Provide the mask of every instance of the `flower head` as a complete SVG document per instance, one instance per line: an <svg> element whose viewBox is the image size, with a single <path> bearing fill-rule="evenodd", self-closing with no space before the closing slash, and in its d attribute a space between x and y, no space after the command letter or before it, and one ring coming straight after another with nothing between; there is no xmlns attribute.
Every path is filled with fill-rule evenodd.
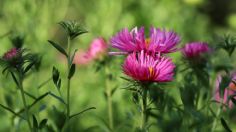
<svg viewBox="0 0 236 132"><path fill-rule="evenodd" d="M127 56L127 57L123 65L123 70L125 74L137 81L157 82L166 82L171 81L173 80L174 70L175 66L171 60L171 59L163 57L154 57L154 56L147 53L146 53L142 50L141 52L137 53L133 53Z"/></svg>
<svg viewBox="0 0 236 132"><path fill-rule="evenodd" d="M184 57L189 59L199 57L203 54L211 51L210 50L210 49L207 43L199 42L193 42L186 44L182 49L182 53Z"/></svg>
<svg viewBox="0 0 236 132"><path fill-rule="evenodd" d="M116 48L122 51L122 52L126 52L130 53L135 52L139 52L142 50L146 51L147 52L157 53L158 52L164 53L168 53L176 51L176 46L180 41L180 37L174 32L170 31L162 30L158 28L151 28L150 33L150 37L145 38L144 27L139 28L139 29L136 27L129 32L129 30L126 28L125 28L121 31L111 38L111 41L112 47Z"/></svg>
<svg viewBox="0 0 236 132"><path fill-rule="evenodd" d="M85 65L91 62L92 60L99 59L105 54L106 54L108 47L104 39L100 37L101 38L95 38L90 45L89 49L85 50L87 51L82 51L82 50L76 53L74 59L74 63L80 65Z"/></svg>
<svg viewBox="0 0 236 132"><path fill-rule="evenodd" d="M216 88L214 94L215 100L218 100L216 101L221 102L221 97L222 99L224 104L227 104L228 102L228 97L235 94L236 92L235 86L236 87L233 81L234 81L235 78L236 80L236 75L234 72L230 77L232 80L224 90L224 94L222 98L220 95L220 84L222 83L222 79L223 75L221 74L218 75L216 81L215 86ZM233 104L231 100L230 99L228 106L229 104L229 108L232 108ZM236 97L234 97L235 98L236 100Z"/></svg>
<svg viewBox="0 0 236 132"><path fill-rule="evenodd" d="M19 53L20 50L16 48L13 48L8 51L3 55L3 59L7 60L11 60L17 57Z"/></svg>
<svg viewBox="0 0 236 132"><path fill-rule="evenodd" d="M108 47L104 39L100 37L101 38L97 38L93 40L88 50L88 54L93 58L96 59L94 58L99 58L100 56L101 55L102 55L107 52L107 49Z"/></svg>

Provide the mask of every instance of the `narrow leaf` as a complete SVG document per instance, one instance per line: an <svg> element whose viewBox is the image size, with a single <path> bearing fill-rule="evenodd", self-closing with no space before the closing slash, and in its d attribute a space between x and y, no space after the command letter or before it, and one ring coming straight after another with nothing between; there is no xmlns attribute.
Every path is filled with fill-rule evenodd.
<svg viewBox="0 0 236 132"><path fill-rule="evenodd" d="M72 64L69 72L68 79L71 79L73 76L75 72L75 64Z"/></svg>
<svg viewBox="0 0 236 132"><path fill-rule="evenodd" d="M70 119L83 113L89 110L96 109L95 107L92 107L88 108L78 113L74 114L70 116Z"/></svg>
<svg viewBox="0 0 236 132"><path fill-rule="evenodd" d="M36 62L31 62L24 70L24 74L28 72L32 67L35 63Z"/></svg>
<svg viewBox="0 0 236 132"><path fill-rule="evenodd" d="M39 129L41 129L45 127L47 123L47 119L43 119L40 123L39 125Z"/></svg>
<svg viewBox="0 0 236 132"><path fill-rule="evenodd" d="M60 97L50 92L49 94L53 97L61 102L66 105L65 101Z"/></svg>
<svg viewBox="0 0 236 132"><path fill-rule="evenodd" d="M0 103L0 107L1 107L10 112L13 114L15 114L13 115L21 118L25 120L27 120L19 114L13 111L12 109L5 106L1 104Z"/></svg>
<svg viewBox="0 0 236 132"><path fill-rule="evenodd" d="M33 122L33 127L37 132L38 126L38 122L35 116L33 115L32 114Z"/></svg>
<svg viewBox="0 0 236 132"><path fill-rule="evenodd" d="M61 46L50 40L48 40L49 43L61 53L65 55L67 58L68 56L66 52Z"/></svg>
<svg viewBox="0 0 236 132"><path fill-rule="evenodd" d="M17 86L19 86L19 84L13 72L10 72L13 79Z"/></svg>
<svg viewBox="0 0 236 132"><path fill-rule="evenodd" d="M59 71L53 66L52 75L53 81L56 86L60 75Z"/></svg>
<svg viewBox="0 0 236 132"><path fill-rule="evenodd" d="M221 123L225 129L226 131L231 132L233 131L229 128L229 127L226 122L222 117L221 119Z"/></svg>
<svg viewBox="0 0 236 132"><path fill-rule="evenodd" d="M70 65L73 63L74 59L74 57L76 53L78 50L79 49L75 49L75 50L72 56L71 57L70 61Z"/></svg>

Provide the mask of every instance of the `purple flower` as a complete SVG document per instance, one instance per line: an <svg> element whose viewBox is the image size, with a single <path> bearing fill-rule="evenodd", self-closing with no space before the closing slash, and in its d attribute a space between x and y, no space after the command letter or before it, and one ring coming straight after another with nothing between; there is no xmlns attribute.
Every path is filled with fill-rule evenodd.
<svg viewBox="0 0 236 132"><path fill-rule="evenodd" d="M207 43L201 42L190 42L192 43L187 43L182 49L182 53L184 57L189 59L194 58L200 57L201 55L205 53L210 52L210 49Z"/></svg>
<svg viewBox="0 0 236 132"><path fill-rule="evenodd" d="M12 60L12 59L17 57L20 50L16 48L13 48L8 51L3 55L3 59L8 60Z"/></svg>
<svg viewBox="0 0 236 132"><path fill-rule="evenodd" d="M150 39L150 43L148 48L149 50L154 52L157 53L155 52L168 53L175 52L177 50L176 45L180 42L180 38L175 32L171 31L162 30L158 28L151 28Z"/></svg>
<svg viewBox="0 0 236 132"><path fill-rule="evenodd" d="M137 81L152 82L168 82L173 80L174 70L175 66L170 58L160 57L154 57L154 56L149 54L142 50L141 52L137 53L135 53L135 52L128 55L123 65L123 70L125 74Z"/></svg>
<svg viewBox="0 0 236 132"><path fill-rule="evenodd" d="M157 52L166 53L175 52L177 48L176 49L176 45L180 42L180 38L176 33L171 31L169 32L165 30L162 30L158 28L151 28L150 33L150 37L145 38L144 27L139 28L139 30L136 26L136 28L132 29L130 33L127 28L125 28L121 31L111 38L111 41L112 47L116 48L123 52L127 52L130 53L135 52L139 52L142 50L147 51L145 52L159 53Z"/></svg>

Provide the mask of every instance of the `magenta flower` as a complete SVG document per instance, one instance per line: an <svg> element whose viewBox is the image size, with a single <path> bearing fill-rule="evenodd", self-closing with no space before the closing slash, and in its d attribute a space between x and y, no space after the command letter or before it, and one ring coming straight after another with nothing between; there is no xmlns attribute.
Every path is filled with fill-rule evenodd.
<svg viewBox="0 0 236 132"><path fill-rule="evenodd" d="M223 103L222 101L222 103L226 104L230 107L228 108L232 108L233 104L234 103L230 100L228 105L227 102L228 104L227 100L228 102L228 97L235 94L236 93L235 90L235 84L233 85L232 83L234 82L230 82L227 88L225 88L223 97L222 98ZM220 84L222 81L222 75L218 75L216 81L215 86L216 88L214 93L214 97L216 101L221 102L220 91ZM234 74L231 75L232 81L235 77L236 79L236 75ZM235 98L236 100L236 97L234 97Z"/></svg>
<svg viewBox="0 0 236 132"><path fill-rule="evenodd" d="M102 55L106 53L108 48L108 47L104 39L100 37L101 38L97 38L93 40L88 50L88 52L89 56L95 59L100 57L100 55Z"/></svg>
<svg viewBox="0 0 236 132"><path fill-rule="evenodd" d="M121 31L111 38L111 41L112 47L119 49L120 51L130 53L135 52L139 52L142 50L149 52L158 53L156 52L166 53L175 52L177 48L176 49L176 45L180 42L180 37L174 32L170 31L170 32L156 28L151 28L150 33L150 37L146 38L145 39L144 27L140 27L142 28L135 28L131 30L131 32L126 28Z"/></svg>
<svg viewBox="0 0 236 132"><path fill-rule="evenodd" d="M157 82L166 82L171 81L173 80L174 70L175 66L170 58L160 57L158 58L146 53L142 50L141 53L133 53L127 56L127 57L123 65L123 70L125 74L137 81Z"/></svg>
<svg viewBox="0 0 236 132"><path fill-rule="evenodd" d="M189 59L201 56L202 54L210 52L210 49L207 43L199 42L193 42L186 44L182 49L182 53L185 58L189 58Z"/></svg>
<svg viewBox="0 0 236 132"><path fill-rule="evenodd" d="M3 59L8 60L12 60L12 59L17 57L19 52L19 49L15 48L13 48L8 51L3 55Z"/></svg>
<svg viewBox="0 0 236 132"><path fill-rule="evenodd" d="M150 43L148 49L154 52L168 53L175 52L177 50L176 45L180 42L180 38L175 32L171 31L162 30L157 28L151 28L150 39Z"/></svg>

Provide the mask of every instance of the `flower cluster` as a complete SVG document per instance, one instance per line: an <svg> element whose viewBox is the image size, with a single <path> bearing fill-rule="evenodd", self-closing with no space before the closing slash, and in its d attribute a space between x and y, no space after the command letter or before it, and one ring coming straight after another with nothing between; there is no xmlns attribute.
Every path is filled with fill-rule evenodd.
<svg viewBox="0 0 236 132"><path fill-rule="evenodd" d="M174 70L175 66L171 59L161 55L164 54L174 52L177 50L176 45L180 42L180 38L175 32L171 31L161 30L162 29L152 27L150 30L150 37L146 38L144 32L144 27L139 28L135 28L130 31L126 28L119 32L118 34L111 38L112 47L119 49L122 52L119 54L128 54L123 65L123 70L125 74L137 81L146 82L168 82L173 80ZM118 54L120 53L113 53L111 54Z"/></svg>

